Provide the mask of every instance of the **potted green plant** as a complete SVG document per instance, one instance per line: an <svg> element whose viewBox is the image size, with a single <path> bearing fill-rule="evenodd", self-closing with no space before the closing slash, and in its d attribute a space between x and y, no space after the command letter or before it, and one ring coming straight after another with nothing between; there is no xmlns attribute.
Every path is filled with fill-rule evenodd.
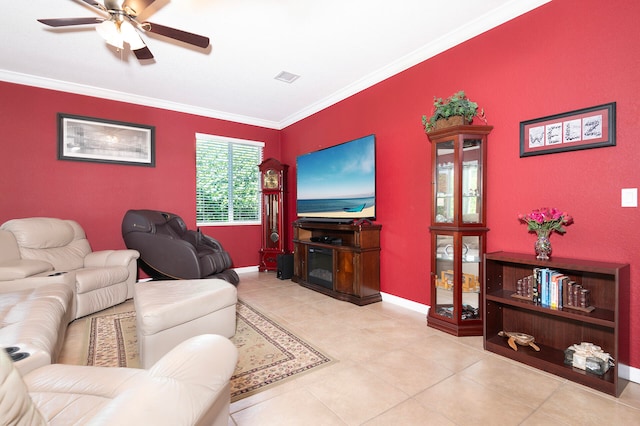
<svg viewBox="0 0 640 426"><path fill-rule="evenodd" d="M478 110L478 104L472 101L467 98L465 92L462 90L445 99L434 97L434 108L431 117L422 116L422 123L427 134L433 130L454 125L471 124L475 116L486 122L485 114L483 109Z"/></svg>

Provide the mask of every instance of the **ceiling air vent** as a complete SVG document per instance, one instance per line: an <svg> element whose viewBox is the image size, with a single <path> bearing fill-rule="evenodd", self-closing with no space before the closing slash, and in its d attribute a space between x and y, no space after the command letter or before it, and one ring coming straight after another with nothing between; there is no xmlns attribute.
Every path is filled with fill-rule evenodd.
<svg viewBox="0 0 640 426"><path fill-rule="evenodd" d="M294 81L300 77L300 76L289 72L283 71L282 71L274 78L277 80L287 83L293 83Z"/></svg>

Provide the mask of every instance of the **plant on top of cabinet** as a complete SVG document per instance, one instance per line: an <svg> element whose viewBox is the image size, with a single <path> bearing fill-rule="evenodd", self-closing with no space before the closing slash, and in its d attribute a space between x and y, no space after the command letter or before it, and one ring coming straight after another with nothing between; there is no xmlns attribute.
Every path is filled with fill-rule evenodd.
<svg viewBox="0 0 640 426"><path fill-rule="evenodd" d="M471 124L474 117L479 117L486 125L487 121L483 109L478 110L478 104L468 99L464 91L462 89L445 100L434 97L433 111L430 117L422 115L422 123L426 133L437 129L454 125Z"/></svg>

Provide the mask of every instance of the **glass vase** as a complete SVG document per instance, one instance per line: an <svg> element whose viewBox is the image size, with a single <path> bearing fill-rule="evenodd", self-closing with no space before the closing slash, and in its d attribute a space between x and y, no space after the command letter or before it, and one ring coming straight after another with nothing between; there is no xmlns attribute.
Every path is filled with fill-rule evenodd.
<svg viewBox="0 0 640 426"><path fill-rule="evenodd" d="M549 237L551 231L547 230L537 230L537 239L535 245L536 258L540 260L549 260L552 249Z"/></svg>

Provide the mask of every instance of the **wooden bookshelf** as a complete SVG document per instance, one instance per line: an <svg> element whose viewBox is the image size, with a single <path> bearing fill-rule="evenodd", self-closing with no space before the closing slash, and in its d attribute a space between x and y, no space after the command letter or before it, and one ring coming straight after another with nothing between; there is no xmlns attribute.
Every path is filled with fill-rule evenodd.
<svg viewBox="0 0 640 426"><path fill-rule="evenodd" d="M538 261L534 255L502 252L485 254L484 262L485 278L484 282L483 341L485 350L490 351L609 394L619 396L627 382L619 377L618 366L621 354L619 350L621 301L629 299L630 268L628 264L622 264L563 258L553 258L549 261ZM517 280L532 274L533 268L550 268L565 274L591 291L591 301L594 308L590 313L567 308L553 309L536 304L532 301L511 297L516 291ZM564 351L569 345L590 342L599 346L614 358L615 364L602 377L564 364ZM537 345L542 349L538 352L522 347L515 351L509 347L505 338L498 336L500 330L521 332L535 336Z"/></svg>

